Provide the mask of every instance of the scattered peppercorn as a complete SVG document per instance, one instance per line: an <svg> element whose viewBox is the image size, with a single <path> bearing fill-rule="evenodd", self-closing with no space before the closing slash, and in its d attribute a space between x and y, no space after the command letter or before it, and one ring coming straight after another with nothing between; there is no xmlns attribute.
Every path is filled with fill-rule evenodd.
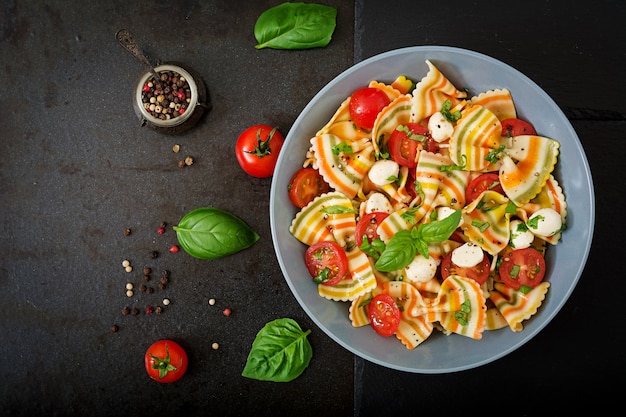
<svg viewBox="0 0 626 417"><path fill-rule="evenodd" d="M126 284L126 289L128 290L132 290L134 288L133 284L129 282L129 283Z"/></svg>
<svg viewBox="0 0 626 417"><path fill-rule="evenodd" d="M146 306L145 310L146 314L152 314L154 312L154 308L151 306Z"/></svg>
<svg viewBox="0 0 626 417"><path fill-rule="evenodd" d="M212 348L212 349L216 350L219 349L219 344L216 342L215 342L211 344Z"/></svg>
<svg viewBox="0 0 626 417"><path fill-rule="evenodd" d="M145 266L143 269L143 274L146 275L150 275L152 271L150 267Z"/></svg>
<svg viewBox="0 0 626 417"><path fill-rule="evenodd" d="M143 283L139 288L140 292L146 292L147 288L145 284L144 286Z"/></svg>
<svg viewBox="0 0 626 417"><path fill-rule="evenodd" d="M164 298L163 300L163 304L167 306L168 305L170 304L170 300L168 298Z"/></svg>
<svg viewBox="0 0 626 417"><path fill-rule="evenodd" d="M180 145L176 144L174 146L173 144L172 150L174 153L178 153L180 150Z"/></svg>
<svg viewBox="0 0 626 417"><path fill-rule="evenodd" d="M150 252L150 256L153 260L154 259L158 258L159 254L158 251L152 251Z"/></svg>
<svg viewBox="0 0 626 417"><path fill-rule="evenodd" d="M162 235L163 234L165 233L165 228L161 227L160 226L157 230L157 233Z"/></svg>
<svg viewBox="0 0 626 417"><path fill-rule="evenodd" d="M160 225L161 228L165 228L167 227L167 223L164 221L162 221Z"/></svg>
<svg viewBox="0 0 626 417"><path fill-rule="evenodd" d="M214 305L216 301L214 298L210 298L212 299L209 299L208 303L210 304L208 305Z"/></svg>
<svg viewBox="0 0 626 417"><path fill-rule="evenodd" d="M194 159L190 156L187 156L184 161L185 165L190 166L194 163Z"/></svg>
<svg viewBox="0 0 626 417"><path fill-rule="evenodd" d="M131 311L131 313L133 316L137 316L139 314L139 310L135 307L133 307Z"/></svg>
<svg viewBox="0 0 626 417"><path fill-rule="evenodd" d="M161 282L158 286L160 290L162 290L166 289L167 284L166 286L166 284Z"/></svg>
<svg viewBox="0 0 626 417"><path fill-rule="evenodd" d="M119 327L115 324L110 327L110 331L114 333L118 331L119 329Z"/></svg>
<svg viewBox="0 0 626 417"><path fill-rule="evenodd" d="M131 234L132 232L130 228L126 228L123 230L123 234L126 236L132 235Z"/></svg>
<svg viewBox="0 0 626 417"><path fill-rule="evenodd" d="M155 309L156 314L161 314L163 312L163 308L161 306L157 306Z"/></svg>
<svg viewBox="0 0 626 417"><path fill-rule="evenodd" d="M130 307L126 306L122 309L122 315L126 316L127 315L131 313Z"/></svg>
<svg viewBox="0 0 626 417"><path fill-rule="evenodd" d="M150 281L151 277L150 275L143 275L142 279L145 283L146 282Z"/></svg>
<svg viewBox="0 0 626 417"><path fill-rule="evenodd" d="M227 308L223 310L223 315L227 317L231 315L232 312L230 308Z"/></svg>
<svg viewBox="0 0 626 417"><path fill-rule="evenodd" d="M122 266L125 267L131 266L130 265L130 261L126 260L123 260L122 262Z"/></svg>
<svg viewBox="0 0 626 417"><path fill-rule="evenodd" d="M162 276L160 279L160 283L162 284L166 284L170 281L169 280L166 276Z"/></svg>
<svg viewBox="0 0 626 417"><path fill-rule="evenodd" d="M150 287L147 288L147 293L150 294L152 294L154 292L154 288Z"/></svg>
<svg viewBox="0 0 626 417"><path fill-rule="evenodd" d="M185 161L184 160L180 160L179 162L178 160L178 166L179 168L183 168L187 165L185 165Z"/></svg>
<svg viewBox="0 0 626 417"><path fill-rule="evenodd" d="M133 297L134 293L132 290L127 290L126 292L126 296L130 298L131 297Z"/></svg>
<svg viewBox="0 0 626 417"><path fill-rule="evenodd" d="M174 245L170 247L169 251L172 253L177 253L179 251L179 247L176 245Z"/></svg>

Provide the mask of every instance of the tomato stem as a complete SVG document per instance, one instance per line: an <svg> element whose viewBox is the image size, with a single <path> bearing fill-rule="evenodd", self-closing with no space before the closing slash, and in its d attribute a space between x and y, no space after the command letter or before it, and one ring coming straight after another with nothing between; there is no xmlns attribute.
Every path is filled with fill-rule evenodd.
<svg viewBox="0 0 626 417"><path fill-rule="evenodd" d="M171 365L169 351L166 343L166 358L162 359L150 353L153 360L152 368L159 371L159 379L164 378L168 372L177 370L177 366Z"/></svg>
<svg viewBox="0 0 626 417"><path fill-rule="evenodd" d="M266 141L262 141L261 134L262 129L257 129L257 145L253 151L245 151L245 152L254 154L259 158L266 156L271 154L270 142L275 133L277 129L275 126L269 133Z"/></svg>

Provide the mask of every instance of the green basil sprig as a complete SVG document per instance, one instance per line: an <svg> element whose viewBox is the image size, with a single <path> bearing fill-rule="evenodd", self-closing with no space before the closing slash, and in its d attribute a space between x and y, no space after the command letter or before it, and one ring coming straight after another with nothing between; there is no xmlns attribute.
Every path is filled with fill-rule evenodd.
<svg viewBox="0 0 626 417"><path fill-rule="evenodd" d="M311 330L303 331L296 321L289 318L280 318L267 323L257 334L250 351L244 368L242 372L242 376L263 381L288 382L298 377L308 366L312 357L312 348L307 338Z"/></svg>
<svg viewBox="0 0 626 417"><path fill-rule="evenodd" d="M332 7L319 4L299 3L286 2L271 8L262 13L257 20L254 29L254 34L258 43L254 48L293 49L306 49L327 46L330 41L336 25L337 10Z"/></svg>
<svg viewBox="0 0 626 417"><path fill-rule="evenodd" d="M236 253L251 246L261 237L242 220L230 213L223 210L211 207L204 207L193 210L185 215L180 221L178 225L173 227L176 233L179 244L189 255L201 259L215 259Z"/></svg>
<svg viewBox="0 0 626 417"><path fill-rule="evenodd" d="M375 264L376 269L383 272L389 272L396 271L405 267L413 260L418 252L427 259L429 257L428 250L428 243L434 243L443 241L449 238L451 234L455 231L459 224L461 216L461 210L456 210L453 214L439 221L435 221L428 223L422 223L416 228L409 230L403 230L394 234L387 244L384 250Z"/></svg>

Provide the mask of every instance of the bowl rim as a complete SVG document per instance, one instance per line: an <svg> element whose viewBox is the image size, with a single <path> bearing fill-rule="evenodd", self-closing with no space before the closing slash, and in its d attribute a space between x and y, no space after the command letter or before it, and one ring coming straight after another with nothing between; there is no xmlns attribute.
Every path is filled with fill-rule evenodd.
<svg viewBox="0 0 626 417"><path fill-rule="evenodd" d="M528 77L508 64L482 53L456 47L429 45L406 47L387 51L368 58L348 68L335 77L315 94L296 119L286 138L283 149L288 148L291 142L300 139L295 137L296 128L303 124L306 116L321 98L335 90L338 84L348 77L366 67L396 56L414 53L458 55L484 61L506 70L518 79L533 89L533 94L538 94L551 108L567 130L564 136L571 140L577 156L580 155L584 180L583 189L587 192L585 196L587 205L580 211L588 216L575 219L583 222L580 229L587 231L583 242L577 242L577 248L582 249L582 256L569 286L562 295L561 299L553 301L552 309L541 314L541 320L523 330L524 335L506 349L490 356L471 363L437 368L404 365L396 363L386 358L380 358L366 352L359 347L355 347L327 327L311 310L303 299L289 276L287 266L288 259L279 251L280 239L275 226L285 218L279 218L275 208L278 203L278 195L286 180L275 175L272 180L270 195L270 222L272 238L277 258L284 277L293 295L312 321L332 339L354 354L366 360L388 368L409 372L427 374L456 372L488 364L516 350L537 335L544 327L548 325L565 304L576 286L583 272L589 253L593 236L595 217L595 198L591 172L579 138L560 108L546 92ZM289 156L285 151L280 153L277 164L278 169ZM568 205L568 221L575 214ZM564 189L566 195L569 203L568 189ZM399 341L393 340L404 348ZM350 319L344 318L348 324Z"/></svg>

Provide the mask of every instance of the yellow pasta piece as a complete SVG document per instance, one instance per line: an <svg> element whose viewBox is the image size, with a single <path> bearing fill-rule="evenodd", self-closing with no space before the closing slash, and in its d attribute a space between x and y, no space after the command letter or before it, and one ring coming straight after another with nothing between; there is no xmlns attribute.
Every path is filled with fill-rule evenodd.
<svg viewBox="0 0 626 417"><path fill-rule="evenodd" d="M454 107L460 100L467 97L467 93L456 88L439 70L430 60L425 60L426 63L429 68L427 75L420 80L416 85L412 93L411 122L420 122L436 112L441 110L444 102L449 99Z"/></svg>
<svg viewBox="0 0 626 417"><path fill-rule="evenodd" d="M542 282L526 294L508 287L499 281L494 284L494 291L491 291L489 297L493 302L501 314L506 320L511 330L517 332L523 330L522 322L528 319L537 312L543 301L550 285L547 281Z"/></svg>
<svg viewBox="0 0 626 417"><path fill-rule="evenodd" d="M296 239L309 246L320 241L334 241L343 247L346 247L349 241L353 241L356 228L356 215L353 209L351 200L341 193L337 192L330 192L317 197L297 213L290 226L290 232ZM323 210L333 206L339 206L344 208L347 212L334 214L326 213Z"/></svg>
<svg viewBox="0 0 626 417"><path fill-rule="evenodd" d="M315 155L317 165L320 173L328 184L337 191L340 191L350 198L354 198L357 194L367 173L375 161L373 154L373 147L371 143L356 152L348 153L337 151L335 147L345 142L345 145L350 146L352 142L346 142L336 135L328 134L322 134L311 139L312 148Z"/></svg>
<svg viewBox="0 0 626 417"><path fill-rule="evenodd" d="M516 109L510 92L507 88L499 89L491 90L481 93L477 96L471 98L469 102L473 105L479 105L485 107L490 111L500 120L517 117Z"/></svg>
<svg viewBox="0 0 626 417"><path fill-rule="evenodd" d="M441 289L433 303L425 309L429 314L431 320L437 320L445 330L477 340L481 339L486 324L486 300L478 283L472 279L455 275L451 275L442 282ZM421 309L412 309L413 314Z"/></svg>
<svg viewBox="0 0 626 417"><path fill-rule="evenodd" d="M499 148L503 141L501 136L502 128L500 121L493 113L483 106L476 105L468 107L462 111L462 116L456 125L450 139L450 146L449 150L451 159L456 165L463 166L465 170L472 171L482 171L486 170L490 167L491 163L487 158L490 153Z"/></svg>
<svg viewBox="0 0 626 417"><path fill-rule="evenodd" d="M346 252L349 263L350 278L341 280L338 284L331 286L322 284L318 284L318 294L325 298L336 301L350 301L373 290L378 285L368 257L361 251L357 248L354 249Z"/></svg>
<svg viewBox="0 0 626 417"><path fill-rule="evenodd" d="M470 204L463 209L462 214L463 221L461 227L464 235L491 255L495 255L504 249L508 244L510 236L510 217L515 213L509 210L509 199L498 192L489 190L484 192Z"/></svg>
<svg viewBox="0 0 626 417"><path fill-rule="evenodd" d="M503 156L499 174L500 182L507 196L518 206L524 205L539 194L546 183L556 164L560 146L559 142L545 137L533 135L523 135L510 138L506 145L506 155Z"/></svg>

